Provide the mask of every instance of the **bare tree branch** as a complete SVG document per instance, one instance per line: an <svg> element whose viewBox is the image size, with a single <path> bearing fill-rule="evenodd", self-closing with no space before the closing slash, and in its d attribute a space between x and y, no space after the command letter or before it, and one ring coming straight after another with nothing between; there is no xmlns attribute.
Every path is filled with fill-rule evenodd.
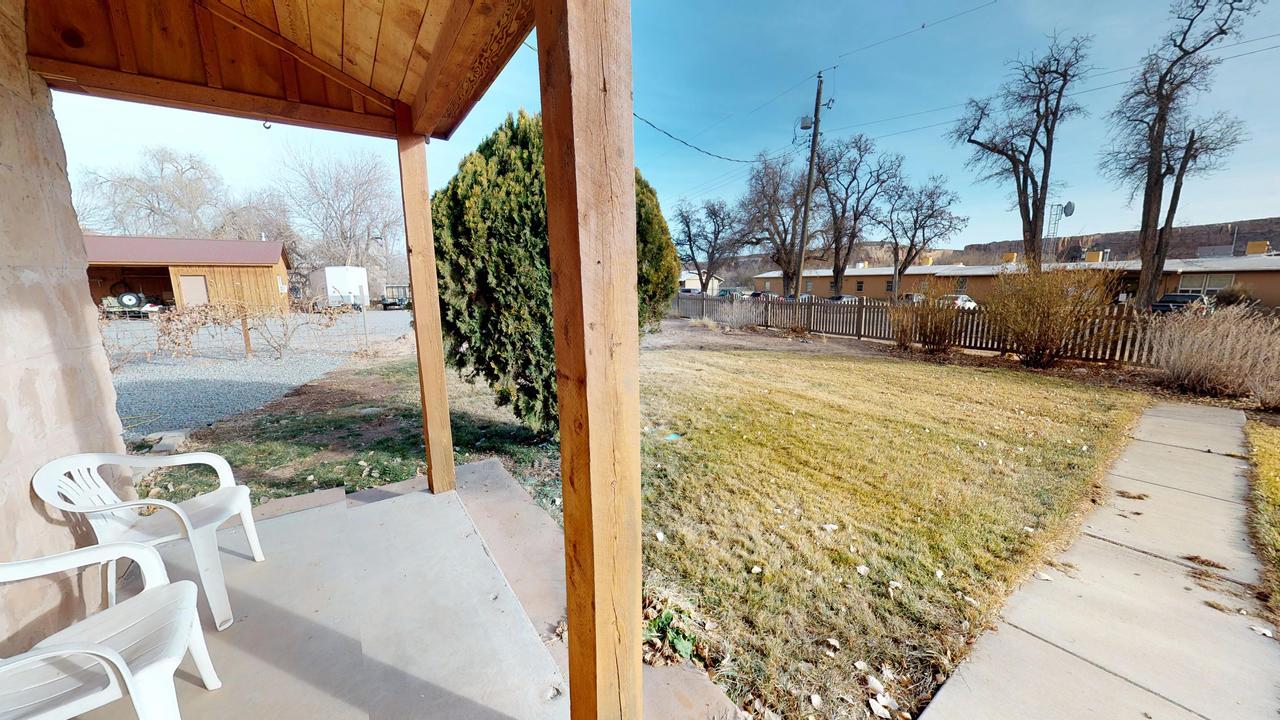
<svg viewBox="0 0 1280 720"><path fill-rule="evenodd" d="M833 278L832 294L843 295L843 275L854 252L865 240L865 230L879 212L881 197L901 179L903 158L896 154L876 155L874 141L861 134L846 139L824 142L820 145L817 159L818 191L825 205L827 219L826 248L832 260Z"/></svg>
<svg viewBox="0 0 1280 720"><path fill-rule="evenodd" d="M1192 119L1189 112L1198 94L1209 89L1218 60L1202 55L1202 51L1239 30L1245 18L1255 13L1264 0L1174 0L1170 12L1174 25L1161 42L1149 52L1108 118L1111 125L1111 144L1100 154L1100 171L1130 192L1130 202L1141 196L1142 202L1138 245L1142 264L1136 303L1147 308L1155 301L1185 178L1218 170L1232 150L1244 139L1240 122L1222 113L1206 118ZM1169 206L1164 207L1165 188L1172 184Z"/></svg>
<svg viewBox="0 0 1280 720"><path fill-rule="evenodd" d="M978 172L980 181L1013 183L1015 203L1021 218L1024 255L1029 267L1037 271L1041 263L1041 239L1044 229L1047 200L1049 196L1052 161L1059 126L1063 121L1084 113L1083 107L1070 99L1068 90L1087 70L1085 64L1091 37L1077 36L1064 43L1054 36L1046 52L1038 57L1011 62L1011 75L994 98L968 100L966 111L949 134L954 143L974 146L966 166Z"/></svg>

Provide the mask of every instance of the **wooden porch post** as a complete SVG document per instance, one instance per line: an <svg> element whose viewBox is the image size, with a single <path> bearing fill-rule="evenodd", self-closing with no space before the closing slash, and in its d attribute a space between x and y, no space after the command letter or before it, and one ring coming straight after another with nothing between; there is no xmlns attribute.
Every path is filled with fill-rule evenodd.
<svg viewBox="0 0 1280 720"><path fill-rule="evenodd" d="M433 493L448 492L456 487L439 303L439 294L427 178L426 137L413 133L409 107L402 103L397 106L397 137L401 186L417 355L421 396L424 441L428 466L428 484Z"/></svg>
<svg viewBox="0 0 1280 720"><path fill-rule="evenodd" d="M568 638L571 716L576 720L641 720L641 568L638 334L630 19L630 0L534 0L540 68L561 445L567 578Z"/></svg>

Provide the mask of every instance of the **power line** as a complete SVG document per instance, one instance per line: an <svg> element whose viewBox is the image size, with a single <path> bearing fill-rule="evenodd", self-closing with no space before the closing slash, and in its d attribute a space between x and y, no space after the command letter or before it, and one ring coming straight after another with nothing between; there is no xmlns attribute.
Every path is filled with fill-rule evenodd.
<svg viewBox="0 0 1280 720"><path fill-rule="evenodd" d="M725 122L729 119L741 115L751 115L803 86L821 72L837 69L839 65L835 64L809 74L797 82L754 107L744 113L730 113L713 122L694 133L691 137L695 138ZM849 51L840 55L840 58L908 36L950 21L996 4L998 0L989 1L932 22L926 21L916 28Z"/></svg>
<svg viewBox="0 0 1280 720"><path fill-rule="evenodd" d="M932 22L925 21L918 27L872 43L855 48L839 55L838 58L843 58L887 43L931 28L977 11L996 4L998 0L988 0L990 1Z"/></svg>
<svg viewBox="0 0 1280 720"><path fill-rule="evenodd" d="M968 103L957 103L929 109L849 124L832 128L832 132L873 125L963 107ZM1274 33L1218 47L1214 50L1221 50L1279 37L1280 33ZM1138 68L1140 64L1133 65L1085 75L1082 79L1091 79ZM1085 89L1070 93L1071 96L1099 91L1125 85L1129 81L1123 81ZM1228 56L1224 56L1216 59L1223 61L1276 49L1277 45ZM938 126L934 124L917 127L904 133Z"/></svg>
<svg viewBox="0 0 1280 720"><path fill-rule="evenodd" d="M679 143L695 151L713 158L731 162L749 164L754 163L756 160L748 160L728 157L705 149L691 143L677 136L644 117L633 111L633 116L637 119L674 141ZM522 45L526 48L536 53L537 49L531 45L527 41L522 41Z"/></svg>
<svg viewBox="0 0 1280 720"><path fill-rule="evenodd" d="M633 116L669 138L685 146L705 155L722 160L738 163L752 164L756 160L747 160L729 157L709 151L680 138L655 124L651 121L639 115L633 111Z"/></svg>

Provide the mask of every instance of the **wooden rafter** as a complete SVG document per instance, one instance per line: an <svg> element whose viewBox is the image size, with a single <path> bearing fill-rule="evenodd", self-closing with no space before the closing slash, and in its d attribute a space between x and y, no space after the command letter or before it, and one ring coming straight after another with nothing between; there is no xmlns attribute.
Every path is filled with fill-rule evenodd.
<svg viewBox="0 0 1280 720"><path fill-rule="evenodd" d="M201 54L206 76L206 82L210 87L219 88L223 87L216 36L213 25L214 21L212 13L205 7L196 4L194 8L199 37Z"/></svg>
<svg viewBox="0 0 1280 720"><path fill-rule="evenodd" d="M280 50L294 57L297 62L321 74L386 111L394 112L395 106L394 101L353 77L316 56L306 49L249 17L223 4L218 0L194 0L196 6L208 9L211 13Z"/></svg>
<svg viewBox="0 0 1280 720"><path fill-rule="evenodd" d="M435 123L435 118L426 117L426 108L429 96L440 79L440 72L460 35L466 20L472 9L472 2L452 2L442 22L438 34L423 71L421 83L415 92L412 104L412 114L414 122L414 131L423 135L433 134Z"/></svg>
<svg viewBox="0 0 1280 720"><path fill-rule="evenodd" d="M108 8L110 13L111 28L115 44L119 68L123 71L131 73L137 73L137 62L136 53L130 31L127 11L123 4L123 0L109 0Z"/></svg>
<svg viewBox="0 0 1280 720"><path fill-rule="evenodd" d="M44 77L50 86L69 91L127 100L153 103L226 115L271 120L326 129L338 129L363 134L387 137L396 136L394 118L305 104L229 90L139 75L29 55L30 69Z"/></svg>

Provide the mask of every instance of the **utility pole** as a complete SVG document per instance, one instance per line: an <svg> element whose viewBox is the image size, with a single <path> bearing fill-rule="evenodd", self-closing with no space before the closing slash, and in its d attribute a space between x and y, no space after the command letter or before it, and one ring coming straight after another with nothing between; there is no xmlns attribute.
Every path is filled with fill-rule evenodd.
<svg viewBox="0 0 1280 720"><path fill-rule="evenodd" d="M823 71L818 71L817 76L817 86L815 100L811 143L809 156L807 178L801 222L800 235L798 241L795 275L795 282L796 286L793 292L798 302L800 296L803 291L803 272L808 246L808 229L811 201L815 178L816 155L818 148L820 129L820 114L822 107Z"/></svg>

